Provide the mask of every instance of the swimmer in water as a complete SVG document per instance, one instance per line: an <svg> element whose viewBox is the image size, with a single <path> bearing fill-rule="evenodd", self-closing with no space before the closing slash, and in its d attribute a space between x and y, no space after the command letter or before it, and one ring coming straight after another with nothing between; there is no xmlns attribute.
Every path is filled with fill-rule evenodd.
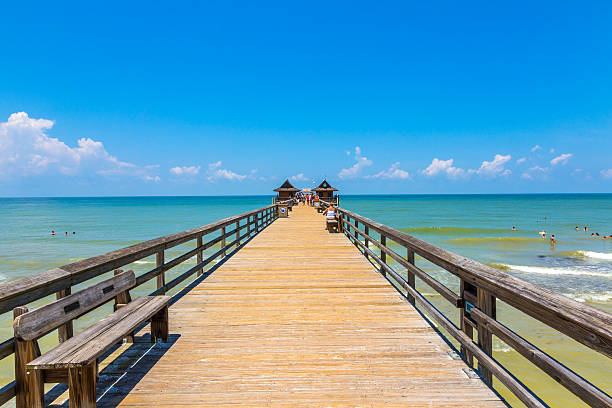
<svg viewBox="0 0 612 408"><path fill-rule="evenodd" d="M575 228L576 231L579 231L579 227L577 225Z"/></svg>
<svg viewBox="0 0 612 408"><path fill-rule="evenodd" d="M76 235L76 232L73 231L72 234L75 235Z"/></svg>
<svg viewBox="0 0 612 408"><path fill-rule="evenodd" d="M546 232L544 231L540 231L539 233L543 239L544 238L546 237Z"/></svg>
<svg viewBox="0 0 612 408"><path fill-rule="evenodd" d="M588 231L588 228L585 226L583 229L585 232Z"/></svg>
<svg viewBox="0 0 612 408"><path fill-rule="evenodd" d="M511 229L512 231L516 231L516 227L514 225Z"/></svg>
<svg viewBox="0 0 612 408"><path fill-rule="evenodd" d="M551 244L553 244L553 246L556 241L555 236L553 233L550 238Z"/></svg>
<svg viewBox="0 0 612 408"><path fill-rule="evenodd" d="M52 230L51 233L52 236L56 235L55 231Z"/></svg>
<svg viewBox="0 0 612 408"><path fill-rule="evenodd" d="M68 232L65 232L65 236L68 236Z"/></svg>

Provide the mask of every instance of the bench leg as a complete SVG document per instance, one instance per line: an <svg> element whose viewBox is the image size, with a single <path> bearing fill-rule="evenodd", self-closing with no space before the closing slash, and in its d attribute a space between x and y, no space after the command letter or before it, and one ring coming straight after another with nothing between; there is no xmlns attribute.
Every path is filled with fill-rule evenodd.
<svg viewBox="0 0 612 408"><path fill-rule="evenodd" d="M71 368L68 369L69 385L69 408L96 408L96 389L97 363L94 362L86 366Z"/></svg>
<svg viewBox="0 0 612 408"><path fill-rule="evenodd" d="M162 342L168 342L168 336L169 332L168 323L168 306L166 306L158 312L152 317L151 324L151 341L155 344L160 338Z"/></svg>

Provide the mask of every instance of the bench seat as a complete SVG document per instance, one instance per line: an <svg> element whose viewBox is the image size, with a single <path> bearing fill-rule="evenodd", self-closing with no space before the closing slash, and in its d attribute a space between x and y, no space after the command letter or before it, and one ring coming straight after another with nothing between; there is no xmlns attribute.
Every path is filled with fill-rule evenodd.
<svg viewBox="0 0 612 408"><path fill-rule="evenodd" d="M93 363L97 358L132 332L143 322L151 319L160 312L167 311L167 306L171 298L170 296L142 296L122 307L114 313L108 316L34 360L26 364L26 369L65 369L87 365ZM167 327L163 328L155 327L152 322L151 335L153 343L159 337L166 343L168 334Z"/></svg>
<svg viewBox="0 0 612 408"><path fill-rule="evenodd" d="M338 230L338 221L337 219L333 219L330 218L326 219L326 225L329 232L333 232L335 230L333 229Z"/></svg>

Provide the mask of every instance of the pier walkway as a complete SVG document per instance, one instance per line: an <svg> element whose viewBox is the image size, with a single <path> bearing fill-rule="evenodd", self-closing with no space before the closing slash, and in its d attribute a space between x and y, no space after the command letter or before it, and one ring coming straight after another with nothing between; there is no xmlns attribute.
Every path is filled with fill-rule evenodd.
<svg viewBox="0 0 612 408"><path fill-rule="evenodd" d="M323 218L313 208L300 206L291 211L291 217L278 219L251 240L208 277L198 280L170 309L171 343L152 347L144 356L139 352L130 353L129 348L150 347L146 344L124 345L101 364L98 407L219 407L223 406L268 407L502 407L507 406L478 378L472 379L463 371L467 366L463 361L451 358L451 349L421 316L363 256L344 234L331 234L324 230ZM120 355L108 368L103 365ZM139 357L130 362L130 355Z"/></svg>

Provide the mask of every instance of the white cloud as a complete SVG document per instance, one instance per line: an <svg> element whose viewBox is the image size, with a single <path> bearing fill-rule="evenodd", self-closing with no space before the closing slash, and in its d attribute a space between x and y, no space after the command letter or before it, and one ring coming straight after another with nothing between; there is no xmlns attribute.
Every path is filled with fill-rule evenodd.
<svg viewBox="0 0 612 408"><path fill-rule="evenodd" d="M531 148L531 152L534 152L541 149L541 146L537 145L536 145Z"/></svg>
<svg viewBox="0 0 612 408"><path fill-rule="evenodd" d="M179 176L194 176L198 174L200 170L200 166L176 166L178 167L174 167L169 170L172 174Z"/></svg>
<svg viewBox="0 0 612 408"><path fill-rule="evenodd" d="M601 170L601 175L605 178L607 179L612 178L612 167L611 169L607 169Z"/></svg>
<svg viewBox="0 0 612 408"><path fill-rule="evenodd" d="M550 152L551 154L555 152L555 150L556 149L552 148L549 150L549 154Z"/></svg>
<svg viewBox="0 0 612 408"><path fill-rule="evenodd" d="M525 162L526 160L526 158L522 157L524 158L519 158L516 162L517 164L521 164Z"/></svg>
<svg viewBox="0 0 612 408"><path fill-rule="evenodd" d="M563 165L567 164L567 162L572 156L572 154L571 153L567 153L565 154L561 154L561 155L554 158L550 161L550 164L554 166L559 164Z"/></svg>
<svg viewBox="0 0 612 408"><path fill-rule="evenodd" d="M491 162L483 161L480 168L476 172L477 174L482 175L489 177L494 177L500 174L506 176L512 172L509 170L504 168L504 166L507 162L511 160L511 155L504 156L497 153L494 158Z"/></svg>
<svg viewBox="0 0 612 408"><path fill-rule="evenodd" d="M161 178L158 176L145 176L143 179L148 182L153 182L157 183L161 181Z"/></svg>
<svg viewBox="0 0 612 408"><path fill-rule="evenodd" d="M208 169L208 175L207 179L210 181L222 180L237 181L243 181L248 176L239 174L230 170L225 169L221 168L222 164L221 159L219 161L209 164Z"/></svg>
<svg viewBox="0 0 612 408"><path fill-rule="evenodd" d="M525 172L523 173L522 173L521 177L525 179L533 179L533 178L529 173Z"/></svg>
<svg viewBox="0 0 612 408"><path fill-rule="evenodd" d="M538 172L547 172L548 170L548 168L544 168L539 166L535 166L528 169L531 171Z"/></svg>
<svg viewBox="0 0 612 408"><path fill-rule="evenodd" d="M455 159L441 160L437 159L439 158L434 158L429 166L425 169L420 172L429 177L435 176L439 174L446 174L447 177L454 179L463 177L467 176L470 172L466 172L464 169L455 167L453 165Z"/></svg>
<svg viewBox="0 0 612 408"><path fill-rule="evenodd" d="M349 168L344 168L339 172L338 177L342 179L354 178L360 175L363 168L370 166L374 163L365 157L361 155L361 150L358 145L355 149L354 157L356 161L354 165Z"/></svg>
<svg viewBox="0 0 612 408"><path fill-rule="evenodd" d="M309 180L303 173L299 173L299 174L290 177L291 182L292 181L305 181Z"/></svg>
<svg viewBox="0 0 612 408"><path fill-rule="evenodd" d="M25 111L11 114L7 121L0 124L0 175L13 175L24 176L48 173L58 173L66 175L91 174L96 174L108 176L123 175L138 177L146 181L148 177L154 177L151 173L156 171L157 166L140 166L119 160L107 152L102 142L86 138L78 139L76 147L71 147L59 139L48 136L47 131L53 127L54 122L46 119L31 119Z"/></svg>
<svg viewBox="0 0 612 408"><path fill-rule="evenodd" d="M392 164L388 170L382 171L378 173L371 176L367 176L366 178L374 178L395 179L400 179L404 180L407 179L411 179L410 174L406 171L399 168L401 162L397 162Z"/></svg>

